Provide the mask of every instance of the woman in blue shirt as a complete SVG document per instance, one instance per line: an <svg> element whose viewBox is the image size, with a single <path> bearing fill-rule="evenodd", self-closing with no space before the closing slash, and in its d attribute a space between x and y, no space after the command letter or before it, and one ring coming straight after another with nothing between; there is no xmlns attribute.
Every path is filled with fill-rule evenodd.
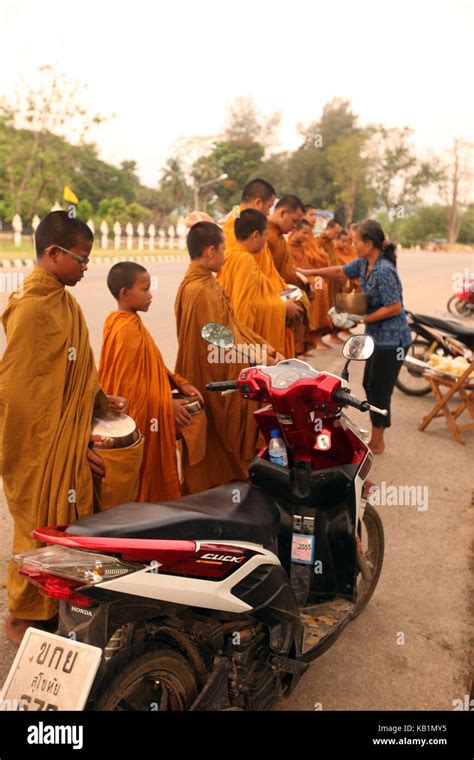
<svg viewBox="0 0 474 760"><path fill-rule="evenodd" d="M384 429L391 426L390 403L392 394L406 351L412 340L403 305L402 286L396 268L395 245L385 243L385 236L381 225L373 220L367 220L355 226L353 240L354 250L358 258L348 264L312 270L301 270L307 274L331 278L345 277L349 279L359 278L362 292L368 295L368 314L359 320L366 325L365 333L373 337L375 344L374 352L365 365L363 383L369 403L387 409L389 413L387 417L371 412L372 436L369 445L374 453L382 453L384 449Z"/></svg>

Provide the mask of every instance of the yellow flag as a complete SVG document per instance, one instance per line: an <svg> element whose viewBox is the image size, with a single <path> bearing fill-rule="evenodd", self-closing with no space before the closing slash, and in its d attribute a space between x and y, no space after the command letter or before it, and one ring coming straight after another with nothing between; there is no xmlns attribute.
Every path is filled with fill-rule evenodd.
<svg viewBox="0 0 474 760"><path fill-rule="evenodd" d="M64 200L65 200L71 203L76 204L79 202L77 197L74 193L69 186L65 186L64 189L63 196Z"/></svg>

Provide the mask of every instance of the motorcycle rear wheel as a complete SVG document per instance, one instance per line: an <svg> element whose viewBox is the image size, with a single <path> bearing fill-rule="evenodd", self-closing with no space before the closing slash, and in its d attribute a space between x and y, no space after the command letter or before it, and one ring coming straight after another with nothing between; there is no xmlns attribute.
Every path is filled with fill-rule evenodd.
<svg viewBox="0 0 474 760"><path fill-rule="evenodd" d="M148 642L115 655L110 663L109 670L99 688L95 707L95 711L187 711L196 698L198 691L196 677L190 663L178 652L161 644Z"/></svg>
<svg viewBox="0 0 474 760"><path fill-rule="evenodd" d="M363 519L358 531L367 564L368 564L372 574L370 581L364 579L361 573L358 578L357 589L357 600L352 617L357 617L365 608L373 594L378 583L382 568L384 553L384 534L382 520L373 506L367 503L364 512Z"/></svg>

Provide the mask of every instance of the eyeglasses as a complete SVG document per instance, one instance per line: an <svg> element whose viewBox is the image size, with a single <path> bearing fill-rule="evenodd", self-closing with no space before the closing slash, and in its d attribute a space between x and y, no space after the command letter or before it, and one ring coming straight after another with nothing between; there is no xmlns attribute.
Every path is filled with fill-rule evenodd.
<svg viewBox="0 0 474 760"><path fill-rule="evenodd" d="M58 245L53 246L57 248L58 248L62 251L68 254L81 264L81 265L86 266L89 264L90 260L89 256L85 258L73 252Z"/></svg>

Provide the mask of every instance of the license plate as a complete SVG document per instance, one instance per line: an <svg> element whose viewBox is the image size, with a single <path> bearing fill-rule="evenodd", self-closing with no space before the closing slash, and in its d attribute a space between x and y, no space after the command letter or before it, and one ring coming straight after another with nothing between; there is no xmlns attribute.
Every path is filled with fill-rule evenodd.
<svg viewBox="0 0 474 760"><path fill-rule="evenodd" d="M293 533L292 540L292 545L291 558L292 562L304 564L312 564L314 556L314 542L315 538L314 535L301 534Z"/></svg>
<svg viewBox="0 0 474 760"><path fill-rule="evenodd" d="M103 653L100 648L32 628L28 627L0 695L0 709L7 710L47 711L64 710L80 711L84 708Z"/></svg>

